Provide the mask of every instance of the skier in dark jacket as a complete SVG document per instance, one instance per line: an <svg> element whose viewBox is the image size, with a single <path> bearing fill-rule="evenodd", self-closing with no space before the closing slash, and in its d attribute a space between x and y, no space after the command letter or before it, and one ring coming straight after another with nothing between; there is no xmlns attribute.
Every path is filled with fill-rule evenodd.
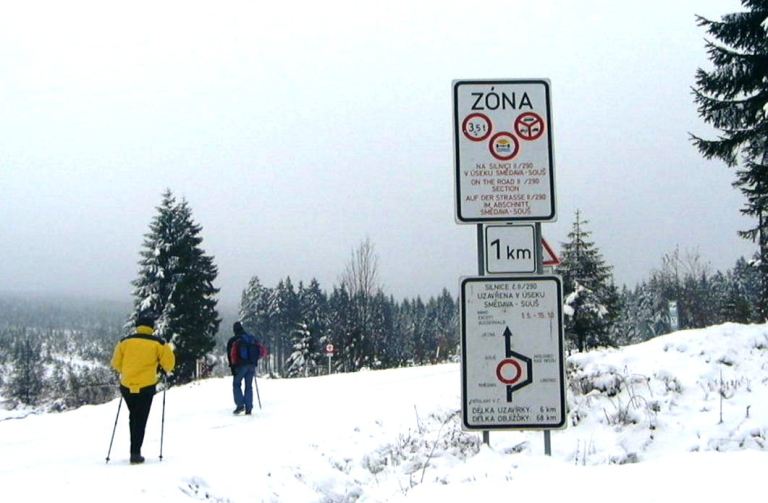
<svg viewBox="0 0 768 503"><path fill-rule="evenodd" d="M243 336L247 335L240 321L233 323L233 329L234 335L227 341L227 353L228 361L233 377L233 396L236 407L233 413L237 415L243 412L247 415L252 414L253 402L253 381L256 375L256 366L259 358L257 357L250 361L232 361L238 359L237 355L233 355L232 349L234 344L243 340Z"/></svg>

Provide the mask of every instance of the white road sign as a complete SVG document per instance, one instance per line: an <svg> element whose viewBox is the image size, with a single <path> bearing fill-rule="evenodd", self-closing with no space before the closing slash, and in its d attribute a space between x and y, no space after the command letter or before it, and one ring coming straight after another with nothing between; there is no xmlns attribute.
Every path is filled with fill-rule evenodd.
<svg viewBox="0 0 768 503"><path fill-rule="evenodd" d="M535 245L535 229L533 223L523 225L485 225L485 253L486 273L491 274L532 273L536 272L536 260L538 249Z"/></svg>
<svg viewBox="0 0 768 503"><path fill-rule="evenodd" d="M461 282L462 406L463 427L468 430L514 429L556 429L565 427L566 421L562 310L562 282L558 276L523 276L519 277L464 277Z"/></svg>
<svg viewBox="0 0 768 503"><path fill-rule="evenodd" d="M456 219L458 223L529 221L556 221L552 126L550 108L550 83L547 79L533 80L458 80L453 82L455 167L456 173Z"/></svg>

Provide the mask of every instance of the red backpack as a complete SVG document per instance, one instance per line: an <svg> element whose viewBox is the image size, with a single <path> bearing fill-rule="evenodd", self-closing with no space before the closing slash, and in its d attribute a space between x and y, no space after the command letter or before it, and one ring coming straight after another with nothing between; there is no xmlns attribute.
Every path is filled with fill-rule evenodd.
<svg viewBox="0 0 768 503"><path fill-rule="evenodd" d="M230 359L231 365L246 364L257 364L259 359L267 356L268 352L266 347L262 344L252 335L245 333L233 342L230 351Z"/></svg>

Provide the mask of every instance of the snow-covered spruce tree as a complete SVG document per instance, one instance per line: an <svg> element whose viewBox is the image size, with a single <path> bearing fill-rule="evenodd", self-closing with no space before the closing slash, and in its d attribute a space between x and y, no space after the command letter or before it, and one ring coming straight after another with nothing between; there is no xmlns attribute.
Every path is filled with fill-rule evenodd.
<svg viewBox="0 0 768 503"><path fill-rule="evenodd" d="M569 242L563 244L561 262L556 271L562 276L565 301L565 331L568 342L580 351L600 346L615 345L610 337L612 325L619 315L620 297L612 280L611 267L607 265L593 242L589 241L591 233L586 230L587 220L583 220L577 209L571 232L568 234Z"/></svg>
<svg viewBox="0 0 768 503"><path fill-rule="evenodd" d="M200 248L203 240L200 235L202 227L193 221L190 207L184 199L178 202L169 189L165 191L157 214L150 224L150 230L146 235L141 254L139 277L133 283L134 308L129 324L130 330L137 315L148 313L156 316L156 335L174 344L177 366L172 378L173 382L183 383L191 381L195 377L196 361L211 351L215 345L214 337L220 322L216 308L217 302L215 296L219 290L212 285L218 273L212 258Z"/></svg>
<svg viewBox="0 0 768 503"><path fill-rule="evenodd" d="M30 335L17 339L13 347L13 371L10 377L7 391L11 397L27 405L37 405L43 397L45 389L45 369L40 359L42 352L42 342L37 338Z"/></svg>
<svg viewBox="0 0 768 503"><path fill-rule="evenodd" d="M428 334L428 329L427 308L420 296L417 296L410 305L408 324L408 336L412 341L413 353L409 355L413 363L417 365L423 365L428 364L431 352L429 342L427 338Z"/></svg>
<svg viewBox="0 0 768 503"><path fill-rule="evenodd" d="M407 366L420 363L420 359L424 352L422 348L422 342L419 332L424 325L425 313L423 303L419 297L415 299L404 299L397 311L393 330L399 339L399 343L389 348L396 366Z"/></svg>
<svg viewBox="0 0 768 503"><path fill-rule="evenodd" d="M286 377L309 377L311 368L315 366L313 358L313 351L311 339L312 335L307 324L300 324L297 328L293 330L291 337L292 347L293 351L288 358L285 364L285 371L284 373Z"/></svg>
<svg viewBox="0 0 768 503"><path fill-rule="evenodd" d="M298 319L291 335L292 349L293 350L286 363L286 377L305 377L317 375L321 356L321 341L325 339L324 335L327 325L327 300L316 279L312 279L309 286L305 288L301 281L297 290L298 304Z"/></svg>
<svg viewBox="0 0 768 503"><path fill-rule="evenodd" d="M732 271L728 272L726 284L727 289L723 303L722 309L724 320L739 323L759 323L761 318L757 312L756 308L760 294L760 275L758 270L742 257L738 259Z"/></svg>
<svg viewBox="0 0 768 503"><path fill-rule="evenodd" d="M706 40L707 55L715 67L711 70L698 69L695 76L696 84L693 90L699 114L709 124L720 131L721 135L716 140L707 140L692 134L693 143L706 159L720 158L729 167L740 166L736 171L737 178L734 184L748 200L741 212L756 219L755 227L738 233L743 237L757 243L760 259L756 264L760 271L761 289L758 310L762 320L768 319L768 81L768 37L766 21L768 17L768 0L740 0L746 11L724 15L721 21L712 21L699 16L697 21L716 42Z"/></svg>
<svg viewBox="0 0 768 503"><path fill-rule="evenodd" d="M458 353L459 343L459 328L458 321L459 315L458 302L453 298L448 290L445 287L437 299L431 299L428 303L428 309L430 316L434 323L437 340L437 345L435 355L435 361L444 361Z"/></svg>
<svg viewBox="0 0 768 503"><path fill-rule="evenodd" d="M391 359L392 354L390 350L391 346L398 346L402 344L402 339L398 338L398 333L396 329L396 309L395 302L391 295L387 296L383 290L379 289L371 301L371 343L372 357L369 363L370 367L376 369L389 368L393 367Z"/></svg>
<svg viewBox="0 0 768 503"><path fill-rule="evenodd" d="M392 296L385 295L383 291L379 290L373 300L372 304L374 316L374 324L372 333L373 337L375 360L373 363L374 368L391 368L397 365L393 358L394 353L402 344L402 339L396 326L397 312L396 304Z"/></svg>
<svg viewBox="0 0 768 503"><path fill-rule="evenodd" d="M309 359L307 363L309 370L309 375L316 375L318 368L325 353L321 348L325 347L324 341L327 337L328 317L328 302L327 297L321 289L318 281L314 277L306 288L300 283L299 290L299 302L300 324L306 327L310 334L308 342L309 348Z"/></svg>
<svg viewBox="0 0 768 503"><path fill-rule="evenodd" d="M280 280L274 289L271 304L271 315L273 334L273 345L270 349L273 354L278 375L283 375L285 371L285 364L292 352L292 334L299 322L299 308L298 295L289 276L284 280Z"/></svg>
<svg viewBox="0 0 768 503"><path fill-rule="evenodd" d="M239 318L246 330L263 340L268 330L268 319L270 299L272 295L271 289L262 285L258 277L252 277L242 295L239 310Z"/></svg>
<svg viewBox="0 0 768 503"><path fill-rule="evenodd" d="M619 346L630 345L641 341L641 332L640 328L636 322L639 312L639 304L635 295L625 284L619 294L620 296L622 309L613 327L613 334L614 342Z"/></svg>
<svg viewBox="0 0 768 503"><path fill-rule="evenodd" d="M249 282L241 297L239 312L239 318L245 330L258 338L268 348L274 348L274 341L272 337L272 310L271 306L273 297L272 289L262 285L258 277L254 275ZM259 362L260 370L272 374L274 370L271 364L274 356L270 353L269 357ZM232 335L231 331L228 336Z"/></svg>
<svg viewBox="0 0 768 503"><path fill-rule="evenodd" d="M353 308L351 299L345 287L342 285L334 288L328 302L329 314L329 335L326 340L334 345L335 351L332 361L333 368L338 371L346 372L355 369L353 359L356 354L355 345L358 335L351 314Z"/></svg>
<svg viewBox="0 0 768 503"><path fill-rule="evenodd" d="M639 343L653 338L664 333L668 333L670 325L668 302L663 298L659 289L655 286L658 280L654 277L650 282L643 281L630 291L625 285L620 294L621 302L619 315L614 325L615 343L621 346Z"/></svg>
<svg viewBox="0 0 768 503"><path fill-rule="evenodd" d="M659 290L658 295L664 299L659 305L659 310L669 311L669 302L676 300L679 318L678 325L680 329L699 328L712 325L715 321L711 316L717 312L709 283L710 271L710 265L703 261L698 251L689 251L682 253L677 247L673 252L665 254L662 258L662 265L660 269L652 272L651 276L653 280L650 284ZM668 330L672 329L671 325Z"/></svg>

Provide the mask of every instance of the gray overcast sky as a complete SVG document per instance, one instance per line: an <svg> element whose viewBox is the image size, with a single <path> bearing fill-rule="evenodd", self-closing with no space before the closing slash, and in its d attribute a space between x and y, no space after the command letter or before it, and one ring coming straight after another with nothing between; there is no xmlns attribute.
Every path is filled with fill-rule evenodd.
<svg viewBox="0 0 768 503"><path fill-rule="evenodd" d="M550 79L559 221L542 225L544 238L559 252L579 208L618 284L634 285L660 264L662 255L675 249L696 250L716 269L730 269L739 256L751 256L755 247L735 234L753 224L738 213L745 200L731 185L735 175L721 163L704 161L689 142L688 132L714 136L698 117L690 92L696 68L709 65L704 48L704 31L695 25L695 13L716 19L742 8L737 0L424 1L228 2L2 2L0 16L0 291L75 293L128 299L145 233L167 187L190 203L195 221L203 226L204 249L215 256L223 303L234 307L248 280L256 274L269 287L288 275L296 283L317 278L324 289L331 290L356 246L368 236L376 247L383 286L397 298L438 295L444 286L456 293L460 276L477 274L475 226L455 224L451 84L454 79Z"/></svg>

